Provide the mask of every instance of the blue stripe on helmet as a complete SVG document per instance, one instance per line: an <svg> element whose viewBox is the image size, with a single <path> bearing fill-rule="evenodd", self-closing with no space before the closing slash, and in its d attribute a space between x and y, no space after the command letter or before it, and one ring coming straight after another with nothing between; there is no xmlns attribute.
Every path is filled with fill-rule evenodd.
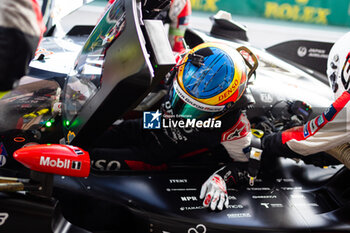
<svg viewBox="0 0 350 233"><path fill-rule="evenodd" d="M194 65L190 62L187 62L184 68L183 77L182 77L185 89L191 95L196 98L203 99L210 98L219 94L226 90L229 87L233 80L235 71L233 62L231 58L219 48L211 47L213 54L204 58L203 65L199 67Z"/></svg>

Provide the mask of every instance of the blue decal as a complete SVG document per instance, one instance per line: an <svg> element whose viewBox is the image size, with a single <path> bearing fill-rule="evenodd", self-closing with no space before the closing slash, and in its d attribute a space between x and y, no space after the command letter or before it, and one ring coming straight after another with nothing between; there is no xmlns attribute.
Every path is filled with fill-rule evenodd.
<svg viewBox="0 0 350 233"><path fill-rule="evenodd" d="M310 124L311 135L312 134L314 134L318 128L316 124L316 119L312 119L314 120L310 121L309 125Z"/></svg>
<svg viewBox="0 0 350 233"><path fill-rule="evenodd" d="M308 124L305 124L304 129L304 138L308 137L310 134L308 128Z"/></svg>
<svg viewBox="0 0 350 233"><path fill-rule="evenodd" d="M332 120L332 119L335 115L337 112L335 108L334 108L332 104L324 113L324 115L327 120L328 121Z"/></svg>
<svg viewBox="0 0 350 233"><path fill-rule="evenodd" d="M143 128L146 129L160 129L161 127L161 114L158 109L156 112L144 112L143 115Z"/></svg>
<svg viewBox="0 0 350 233"><path fill-rule="evenodd" d="M318 117L317 122L317 126L320 127L325 121L323 115L322 113L322 115Z"/></svg>
<svg viewBox="0 0 350 233"><path fill-rule="evenodd" d="M0 146L0 167L4 166L6 164L7 158L8 155L6 150L5 147L1 141Z"/></svg>

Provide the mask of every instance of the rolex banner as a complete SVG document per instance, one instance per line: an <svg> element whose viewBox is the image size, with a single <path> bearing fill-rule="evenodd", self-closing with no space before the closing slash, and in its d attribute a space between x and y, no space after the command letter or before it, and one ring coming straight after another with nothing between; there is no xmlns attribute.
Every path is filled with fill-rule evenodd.
<svg viewBox="0 0 350 233"><path fill-rule="evenodd" d="M191 0L193 10L215 12L219 10L224 10L229 12L234 15L239 15L261 17L298 22L326 25L350 26L350 0Z"/></svg>

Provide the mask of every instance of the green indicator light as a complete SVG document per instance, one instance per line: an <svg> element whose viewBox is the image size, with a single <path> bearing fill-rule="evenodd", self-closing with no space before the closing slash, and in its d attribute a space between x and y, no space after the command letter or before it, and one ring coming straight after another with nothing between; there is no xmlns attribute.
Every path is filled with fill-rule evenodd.
<svg viewBox="0 0 350 233"><path fill-rule="evenodd" d="M70 121L66 120L65 123L66 126L69 126L70 125Z"/></svg>
<svg viewBox="0 0 350 233"><path fill-rule="evenodd" d="M47 121L45 125L47 126L45 127L51 127L52 126L52 122L48 121L48 123Z"/></svg>
<svg viewBox="0 0 350 233"><path fill-rule="evenodd" d="M155 65L155 68L158 68L158 65Z"/></svg>
<svg viewBox="0 0 350 233"><path fill-rule="evenodd" d="M50 122L54 123L55 121L55 119L51 119Z"/></svg>

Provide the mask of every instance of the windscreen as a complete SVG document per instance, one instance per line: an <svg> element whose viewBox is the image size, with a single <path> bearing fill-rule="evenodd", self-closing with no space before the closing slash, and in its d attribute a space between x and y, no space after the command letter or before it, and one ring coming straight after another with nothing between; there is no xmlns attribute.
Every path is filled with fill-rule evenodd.
<svg viewBox="0 0 350 233"><path fill-rule="evenodd" d="M23 83L0 98L0 133L15 129L24 130L34 130L39 129L49 121L53 120L52 109L53 105L59 100L60 90L58 83L52 80L40 80L28 77L25 77L21 79L28 83Z"/></svg>
<svg viewBox="0 0 350 233"><path fill-rule="evenodd" d="M86 43L76 61L75 67L68 78L65 94L64 110L66 114L66 124L69 124L79 112L82 108L97 92L103 86L102 75L106 51L109 48L110 44L122 34L126 24L124 0L118 0L108 9L106 14L101 19L98 25L94 30Z"/></svg>

